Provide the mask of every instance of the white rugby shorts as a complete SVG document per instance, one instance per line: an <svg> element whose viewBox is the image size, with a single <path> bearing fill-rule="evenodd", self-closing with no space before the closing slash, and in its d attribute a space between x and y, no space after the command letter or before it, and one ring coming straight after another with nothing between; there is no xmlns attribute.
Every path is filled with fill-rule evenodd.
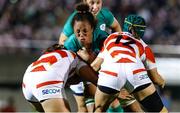
<svg viewBox="0 0 180 113"><path fill-rule="evenodd" d="M103 63L99 72L98 86L99 85L107 87L120 91L121 88L124 87L131 93L132 92L138 87L148 83L151 83L151 81L147 74L147 72L144 68L144 66L139 66L139 64L135 63Z"/></svg>

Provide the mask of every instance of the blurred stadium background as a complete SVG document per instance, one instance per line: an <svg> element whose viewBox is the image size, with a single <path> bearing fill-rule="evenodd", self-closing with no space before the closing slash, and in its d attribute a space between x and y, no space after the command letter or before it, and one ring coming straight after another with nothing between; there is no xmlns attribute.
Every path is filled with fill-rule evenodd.
<svg viewBox="0 0 180 113"><path fill-rule="evenodd" d="M11 106L3 111L10 109L20 112L27 112L33 111L22 95L21 88L21 83L24 72L27 66L41 54L41 50L56 42L58 42L58 38L64 24L68 16L74 9L75 4L78 0L0 0L0 69L0 110L1 110L8 105ZM167 84L164 90L159 90L161 96L165 104L171 112L180 112L180 43L180 0L110 0L103 0L103 5L111 10L115 16L121 24L124 18L127 14L134 13L138 14L142 16L146 19L147 23L147 30L144 37L144 41L150 45L155 53L158 69L159 71L167 81ZM75 112L76 109L72 100L70 104ZM68 90L67 91L69 96L71 100L73 99ZM14 106L14 108L10 107Z"/></svg>

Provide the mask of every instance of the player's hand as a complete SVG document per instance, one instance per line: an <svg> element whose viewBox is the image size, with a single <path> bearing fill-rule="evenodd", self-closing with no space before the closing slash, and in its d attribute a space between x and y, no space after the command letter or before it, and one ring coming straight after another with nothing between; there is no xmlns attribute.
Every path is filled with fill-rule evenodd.
<svg viewBox="0 0 180 113"><path fill-rule="evenodd" d="M165 80L163 79L157 83L158 86L162 88L164 88L165 84Z"/></svg>
<svg viewBox="0 0 180 113"><path fill-rule="evenodd" d="M159 86L160 88L164 88L164 87L166 83L164 79L163 79L159 74L157 78L159 78L154 80L153 81L154 84Z"/></svg>
<svg viewBox="0 0 180 113"><path fill-rule="evenodd" d="M83 60L88 61L90 56L88 52L84 46L82 49L78 50L77 54L83 59Z"/></svg>

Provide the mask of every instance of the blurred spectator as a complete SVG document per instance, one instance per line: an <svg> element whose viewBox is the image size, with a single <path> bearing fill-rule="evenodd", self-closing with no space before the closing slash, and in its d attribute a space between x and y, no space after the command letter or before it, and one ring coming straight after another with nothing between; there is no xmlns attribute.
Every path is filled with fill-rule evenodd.
<svg viewBox="0 0 180 113"><path fill-rule="evenodd" d="M33 40L42 40L58 41L58 37L62 29L62 27L66 20L68 16L74 9L75 3L82 0L0 0L0 53L15 53L21 49L23 53L27 51L19 48L25 47L26 48L34 48ZM179 40L180 32L180 22L179 24L180 16L180 0L149 0L151 1L143 0L104 0L104 5L111 10L121 24L125 16L126 16L130 13L134 13L138 14L142 16L146 19L147 23L147 29L145 34L144 39L148 44L173 44L175 45L180 44L180 38ZM9 48L6 50L4 49Z"/></svg>
<svg viewBox="0 0 180 113"><path fill-rule="evenodd" d="M9 97L7 100L7 101L0 110L0 112L16 112L16 108L14 106L14 98L13 97Z"/></svg>

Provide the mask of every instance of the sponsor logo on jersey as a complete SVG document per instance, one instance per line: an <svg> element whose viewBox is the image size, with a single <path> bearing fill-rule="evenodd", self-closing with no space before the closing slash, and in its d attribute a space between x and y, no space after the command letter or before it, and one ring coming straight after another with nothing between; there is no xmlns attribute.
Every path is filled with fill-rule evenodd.
<svg viewBox="0 0 180 113"><path fill-rule="evenodd" d="M42 94L44 95L49 94L53 94L60 93L60 89L44 89L46 90L42 90Z"/></svg>
<svg viewBox="0 0 180 113"><path fill-rule="evenodd" d="M106 24L101 24L100 27L101 30L104 31L106 30Z"/></svg>
<svg viewBox="0 0 180 113"><path fill-rule="evenodd" d="M142 75L140 75L139 78L141 80L149 78L148 77L148 75L146 74Z"/></svg>

